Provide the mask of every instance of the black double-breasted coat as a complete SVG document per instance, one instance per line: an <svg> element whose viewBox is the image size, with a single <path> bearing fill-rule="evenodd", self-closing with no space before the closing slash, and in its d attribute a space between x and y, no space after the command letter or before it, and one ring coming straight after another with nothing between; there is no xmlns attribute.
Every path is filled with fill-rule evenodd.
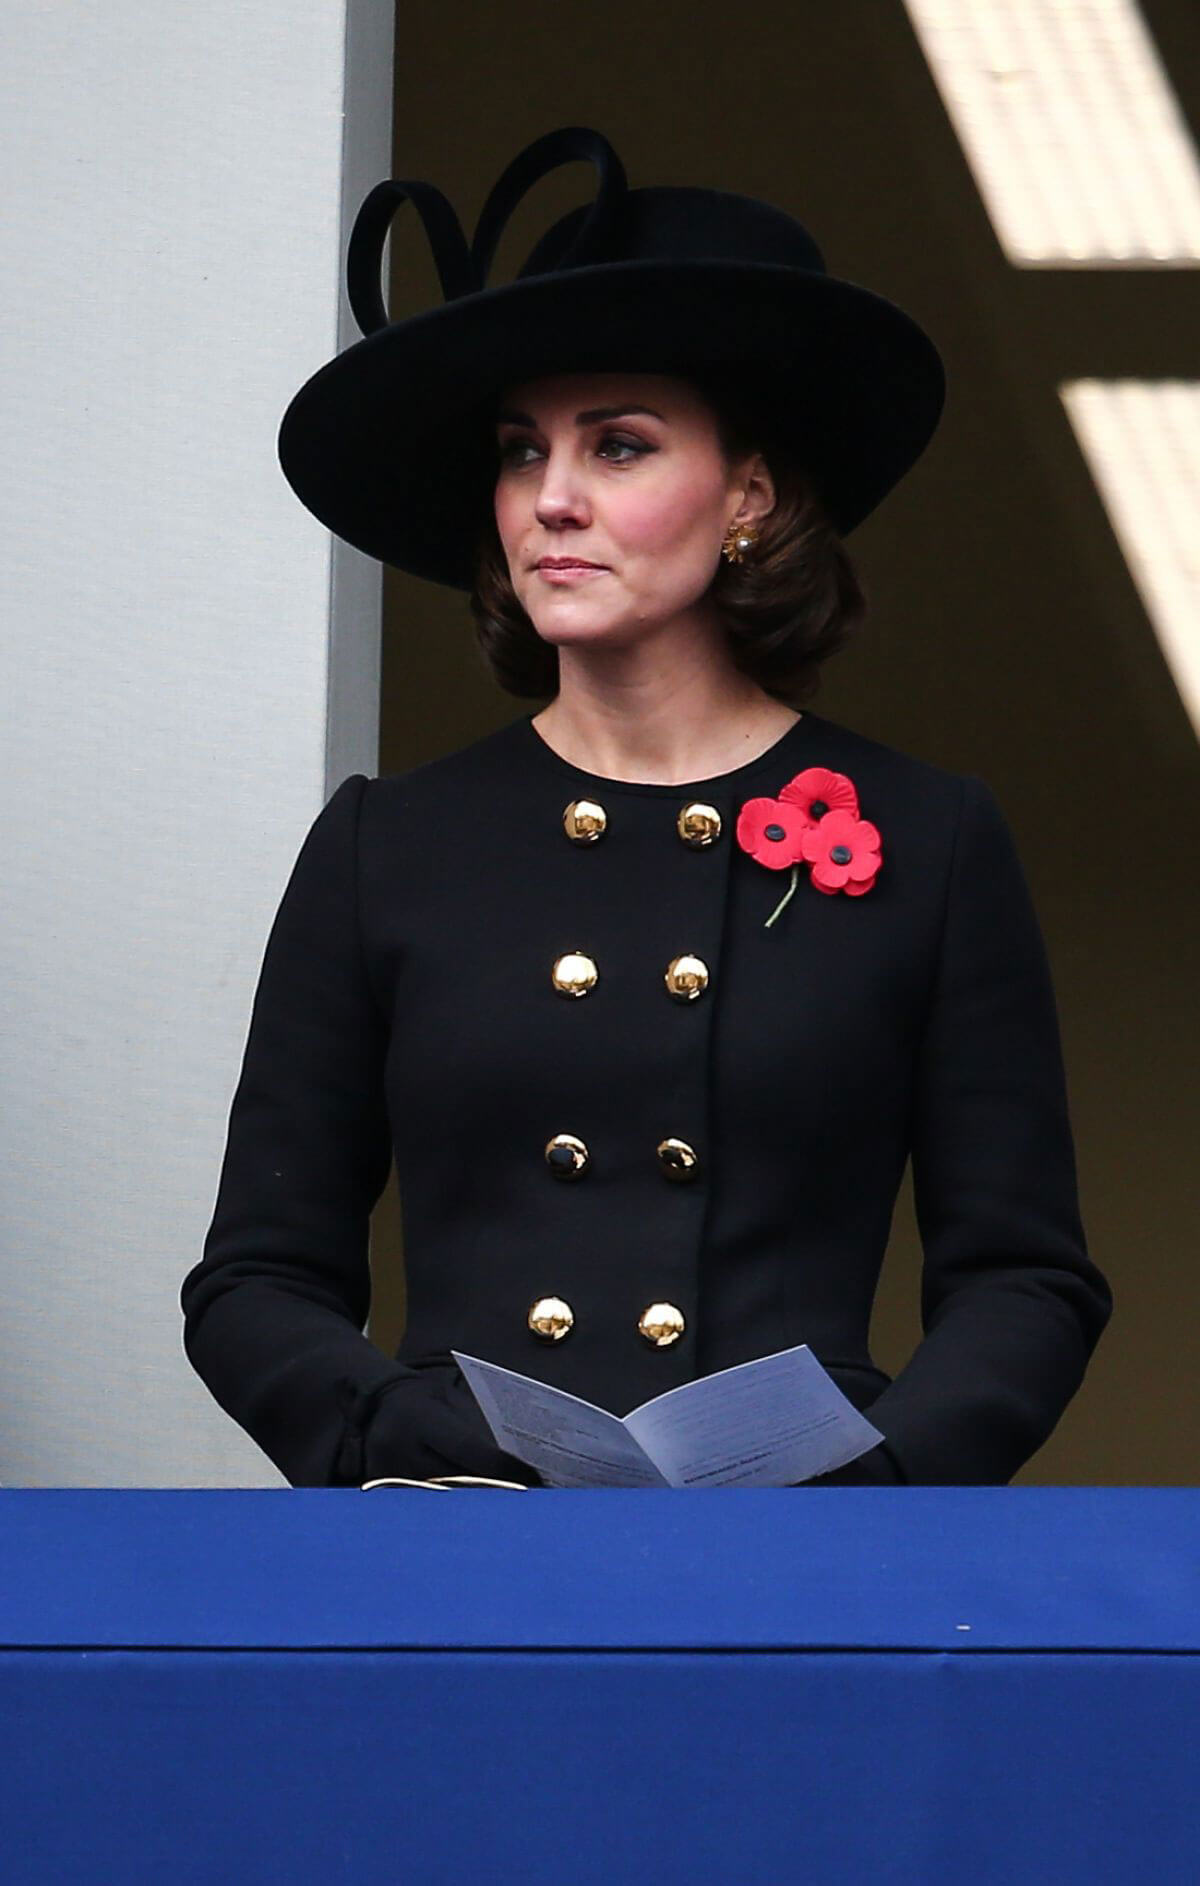
<svg viewBox="0 0 1200 1886"><path fill-rule="evenodd" d="M1085 1248L1054 992L1041 931L1007 820L987 783L914 758L809 710L758 759L717 777L675 785L617 782L582 771L554 752L525 713L495 733L402 774L344 779L305 836L266 943L209 1234L182 1288L185 1351L213 1394L296 1485L336 1484L348 1382L366 1393L396 1375L396 1362L367 1339L369 1215L395 1160L404 1224L408 1317L399 1363L458 1349L544 1379L623 1414L658 1391L804 1341L885 1436L862 1477L929 1483L1005 1483L1048 1436L1079 1384L1112 1305L1108 1284ZM789 881L737 845L737 811L811 765L847 773L882 840L882 867L866 895L822 894L804 871L789 904L766 926ZM898 1188L910 1156L922 1249L922 1339L893 1380L871 1362L867 1330ZM550 1298L568 1306L569 1333L552 1340L531 1326L530 1309ZM586 799L604 808L600 840L572 838L566 808ZM683 1332L665 1344L650 1339L643 1313L658 1303ZM595 979L583 995L563 992L571 955L589 958ZM678 816L688 805L715 809L701 818L709 843L688 842ZM699 958L689 977L667 977L679 957Z"/></svg>

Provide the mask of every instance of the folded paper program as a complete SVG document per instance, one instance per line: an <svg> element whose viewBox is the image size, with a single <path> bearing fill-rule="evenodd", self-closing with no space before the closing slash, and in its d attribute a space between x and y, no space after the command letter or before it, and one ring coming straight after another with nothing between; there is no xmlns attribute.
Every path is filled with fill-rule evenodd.
<svg viewBox="0 0 1200 1886"><path fill-rule="evenodd" d="M617 1486L693 1487L794 1485L847 1464L886 1438L847 1398L805 1343L695 1379L658 1395L622 1418L550 1385L452 1350L500 1447L537 1470L544 1485L562 1487Z"/></svg>

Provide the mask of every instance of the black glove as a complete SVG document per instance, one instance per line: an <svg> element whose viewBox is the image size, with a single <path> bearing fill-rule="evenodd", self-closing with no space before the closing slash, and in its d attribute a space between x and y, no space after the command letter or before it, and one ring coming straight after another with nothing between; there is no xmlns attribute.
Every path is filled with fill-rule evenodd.
<svg viewBox="0 0 1200 1886"><path fill-rule="evenodd" d="M536 1470L498 1446L458 1364L447 1354L435 1354L396 1366L398 1374L364 1391L343 1380L337 1389L348 1422L338 1460L339 1483L353 1486L383 1476L427 1479L456 1473L516 1481L527 1486L544 1485Z"/></svg>
<svg viewBox="0 0 1200 1886"><path fill-rule="evenodd" d="M895 1456L884 1441L841 1467L796 1484L808 1486L842 1485L907 1484Z"/></svg>

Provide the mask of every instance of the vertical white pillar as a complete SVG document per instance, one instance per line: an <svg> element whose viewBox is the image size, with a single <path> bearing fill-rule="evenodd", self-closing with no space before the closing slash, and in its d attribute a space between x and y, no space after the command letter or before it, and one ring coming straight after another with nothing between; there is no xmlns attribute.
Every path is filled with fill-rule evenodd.
<svg viewBox="0 0 1200 1886"><path fill-rule="evenodd" d="M277 424L295 388L358 332L344 301L343 260L350 217L370 184L391 172L392 0L211 0L192 8L144 0L17 0L0 10L0 116L8 309L0 338L0 566L4 572L0 852L5 893L0 991L6 1017L0 1185L0 1481L12 1485L281 1484L279 1474L213 1402L182 1354L178 1285L202 1250L263 944L305 829L342 776L377 768L380 567L339 545L296 501L275 459Z"/></svg>

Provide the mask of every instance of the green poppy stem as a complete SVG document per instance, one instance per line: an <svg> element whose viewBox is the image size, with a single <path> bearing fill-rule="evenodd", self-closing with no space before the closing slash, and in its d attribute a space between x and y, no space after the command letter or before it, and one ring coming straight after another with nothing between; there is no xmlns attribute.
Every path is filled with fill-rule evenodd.
<svg viewBox="0 0 1200 1886"><path fill-rule="evenodd" d="M796 889L798 881L799 865L793 865L792 870L790 887L770 917L766 921L763 927L770 927L786 906Z"/></svg>

